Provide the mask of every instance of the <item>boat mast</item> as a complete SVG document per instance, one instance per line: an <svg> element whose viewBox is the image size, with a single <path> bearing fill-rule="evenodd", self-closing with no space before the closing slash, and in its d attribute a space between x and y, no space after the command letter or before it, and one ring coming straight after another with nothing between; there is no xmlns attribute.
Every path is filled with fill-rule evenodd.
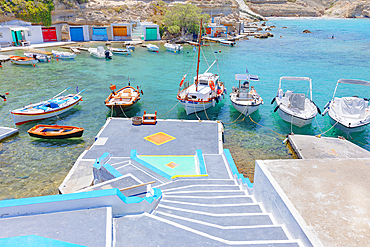
<svg viewBox="0 0 370 247"><path fill-rule="evenodd" d="M198 48L198 53L197 68L197 74L195 83L196 85L196 91L198 91L198 83L199 77L198 79L199 74L199 70L200 56L201 43L202 27L202 20L201 18L200 27L199 37Z"/></svg>

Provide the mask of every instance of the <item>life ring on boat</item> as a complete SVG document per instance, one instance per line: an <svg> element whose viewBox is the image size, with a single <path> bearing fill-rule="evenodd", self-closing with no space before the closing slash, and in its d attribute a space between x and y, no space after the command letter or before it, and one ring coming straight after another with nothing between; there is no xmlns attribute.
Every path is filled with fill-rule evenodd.
<svg viewBox="0 0 370 247"><path fill-rule="evenodd" d="M222 94L222 90L220 89L218 89L217 92L218 95L221 95Z"/></svg>
<svg viewBox="0 0 370 247"><path fill-rule="evenodd" d="M180 89L182 87L184 80L183 78L180 83Z"/></svg>
<svg viewBox="0 0 370 247"><path fill-rule="evenodd" d="M209 83L209 85L212 91L216 88L215 87L214 81L211 80Z"/></svg>

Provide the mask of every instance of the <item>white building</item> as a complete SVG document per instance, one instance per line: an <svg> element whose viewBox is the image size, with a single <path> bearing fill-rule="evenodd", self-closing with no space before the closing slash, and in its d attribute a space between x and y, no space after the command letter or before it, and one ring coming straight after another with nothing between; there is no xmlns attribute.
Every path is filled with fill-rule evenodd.
<svg viewBox="0 0 370 247"><path fill-rule="evenodd" d="M11 46L9 45L17 46L41 43L43 42L41 26L32 26L31 23L18 20L12 20L14 21L5 22L0 25L0 45L5 46Z"/></svg>

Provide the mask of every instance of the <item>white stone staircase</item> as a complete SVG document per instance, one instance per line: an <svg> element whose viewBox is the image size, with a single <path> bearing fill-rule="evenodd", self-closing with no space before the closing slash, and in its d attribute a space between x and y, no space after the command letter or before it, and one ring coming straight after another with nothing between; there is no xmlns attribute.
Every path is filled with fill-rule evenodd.
<svg viewBox="0 0 370 247"><path fill-rule="evenodd" d="M131 216L114 219L114 246L203 246L207 245L218 246L232 245L243 246L302 246L299 241L290 238L284 226L275 224L271 215L265 212L259 203L255 202L254 198L245 191L240 189L233 179L180 179L158 186L162 191L163 197L155 211L151 214L145 214L141 216ZM144 234L150 234L149 238L144 238Z"/></svg>

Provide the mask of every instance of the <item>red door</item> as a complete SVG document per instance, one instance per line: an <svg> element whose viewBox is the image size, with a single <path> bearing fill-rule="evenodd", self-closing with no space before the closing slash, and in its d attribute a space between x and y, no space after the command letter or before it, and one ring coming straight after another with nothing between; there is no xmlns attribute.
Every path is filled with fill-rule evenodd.
<svg viewBox="0 0 370 247"><path fill-rule="evenodd" d="M46 42L57 41L56 28L54 27L48 27L50 28L43 27L42 30L43 37L43 41Z"/></svg>

